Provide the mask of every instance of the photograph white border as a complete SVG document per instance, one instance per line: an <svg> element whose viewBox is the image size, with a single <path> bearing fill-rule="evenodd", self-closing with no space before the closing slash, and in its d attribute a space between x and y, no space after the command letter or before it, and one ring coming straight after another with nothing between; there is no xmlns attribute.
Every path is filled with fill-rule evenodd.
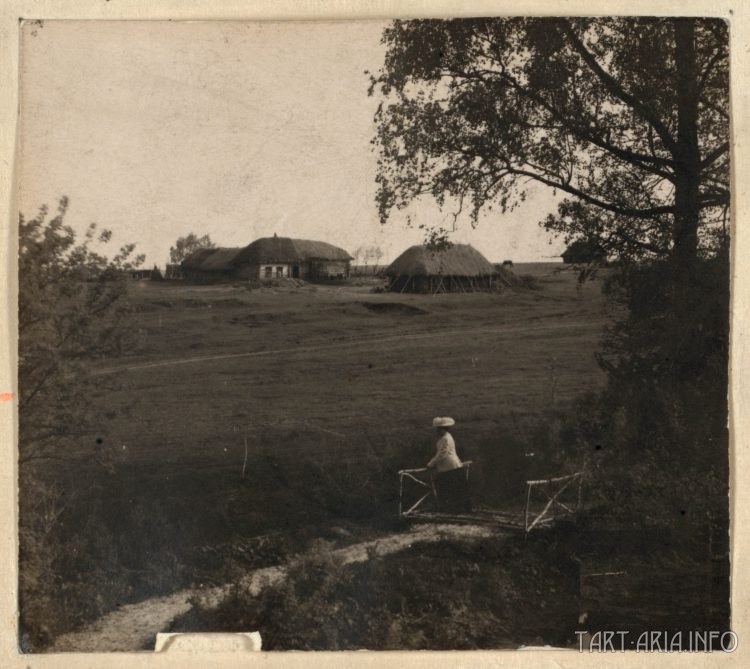
<svg viewBox="0 0 750 669"><path fill-rule="evenodd" d="M0 437L3 448L0 463L0 559L5 568L0 569L0 666L17 668L58 667L201 667L320 667L487 667L612 667L657 665L662 669L687 666L720 667L750 667L750 611L747 582L750 573L747 556L748 494L738 483L748 466L750 427L745 409L750 398L750 363L745 337L748 325L750 275L737 270L750 248L748 179L750 90L746 84L750 79L750 6L739 0L723 3L700 0L512 0L303 0L4 0L0 5L0 188L0 262L5 278L0 300L0 394L17 393L17 214L14 198L14 172L17 138L19 39L19 19L220 20L324 20L520 15L652 15L717 16L730 21L731 60L732 170L732 279L730 413L732 627L739 639L735 653L690 654L650 653L583 654L573 650L487 651L456 652L289 652L238 654L218 653L174 656L149 653L58 654L20 654L17 644L17 475L16 464L17 420L15 399L0 401Z"/></svg>

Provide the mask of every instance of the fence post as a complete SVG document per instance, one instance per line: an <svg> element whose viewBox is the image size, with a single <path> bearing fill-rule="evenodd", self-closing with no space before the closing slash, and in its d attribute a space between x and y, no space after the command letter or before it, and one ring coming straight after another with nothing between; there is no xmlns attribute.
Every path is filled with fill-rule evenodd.
<svg viewBox="0 0 750 669"><path fill-rule="evenodd" d="M398 510L398 514L399 520L402 519L402 508L403 486L403 474L399 473L399 495Z"/></svg>
<svg viewBox="0 0 750 669"><path fill-rule="evenodd" d="M525 517L524 524L525 532L528 533L528 522L530 501L532 485L530 482L527 482L527 493L525 509Z"/></svg>

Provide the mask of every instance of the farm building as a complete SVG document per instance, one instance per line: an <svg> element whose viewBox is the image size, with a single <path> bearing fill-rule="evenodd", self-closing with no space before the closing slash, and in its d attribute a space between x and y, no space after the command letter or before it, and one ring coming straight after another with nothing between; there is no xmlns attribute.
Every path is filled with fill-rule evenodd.
<svg viewBox="0 0 750 669"><path fill-rule="evenodd" d="M243 249L238 257L238 262L242 267L242 277L266 279L288 277L313 280L348 279L352 257L344 250L325 242L295 239L275 236L258 239Z"/></svg>
<svg viewBox="0 0 750 669"><path fill-rule="evenodd" d="M212 283L236 279L238 267L236 263L236 259L242 248L204 248L196 251L189 255L181 264L181 273L186 280L196 283Z"/></svg>
<svg viewBox="0 0 750 669"><path fill-rule="evenodd" d="M454 244L444 249L431 250L421 245L412 246L399 256L386 270L389 281L389 290L403 292L467 292L489 290L493 288L496 269L485 257L470 245L462 244Z"/></svg>
<svg viewBox="0 0 750 669"><path fill-rule="evenodd" d="M296 278L316 281L349 278L351 257L345 250L324 242L294 239L275 236L256 240L244 248L200 249L184 260L181 267L185 279L200 283L226 280Z"/></svg>
<svg viewBox="0 0 750 669"><path fill-rule="evenodd" d="M165 267L164 276L165 279L179 279L183 278L181 265L178 263L167 263Z"/></svg>

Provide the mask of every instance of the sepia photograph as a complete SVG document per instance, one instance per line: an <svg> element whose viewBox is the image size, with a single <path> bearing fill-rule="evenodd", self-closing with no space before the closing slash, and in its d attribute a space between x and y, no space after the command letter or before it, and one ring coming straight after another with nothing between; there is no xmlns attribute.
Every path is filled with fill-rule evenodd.
<svg viewBox="0 0 750 669"><path fill-rule="evenodd" d="M27 654L155 651L175 633L252 633L263 651L463 651L559 648L590 652L732 653L738 646L730 603L729 329L732 226L730 187L730 23L720 17L560 16L303 21L21 20L14 222L18 253L18 444L18 649Z"/></svg>

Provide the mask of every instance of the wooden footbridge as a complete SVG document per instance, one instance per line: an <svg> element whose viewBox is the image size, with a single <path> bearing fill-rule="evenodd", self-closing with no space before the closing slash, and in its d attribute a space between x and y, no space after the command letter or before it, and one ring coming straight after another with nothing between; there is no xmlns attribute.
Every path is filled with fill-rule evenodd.
<svg viewBox="0 0 750 669"><path fill-rule="evenodd" d="M399 519L414 522L442 522L492 525L497 527L522 531L527 534L533 530L549 526L559 519L575 517L582 505L583 471L545 479L526 480L525 503L522 510L503 510L475 507L468 511L454 511L442 507L432 472L426 468L399 470ZM469 495L469 475L473 461L465 461L461 468L465 473L466 494Z"/></svg>

